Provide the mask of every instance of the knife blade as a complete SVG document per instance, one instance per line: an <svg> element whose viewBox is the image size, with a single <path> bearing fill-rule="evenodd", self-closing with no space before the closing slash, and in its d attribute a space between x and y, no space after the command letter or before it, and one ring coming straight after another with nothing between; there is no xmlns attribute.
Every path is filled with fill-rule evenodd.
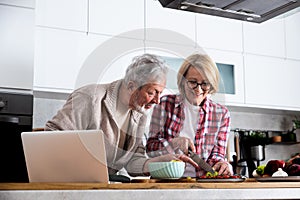
<svg viewBox="0 0 300 200"><path fill-rule="evenodd" d="M194 161L204 170L208 172L212 172L210 173L215 174L215 170L213 170L213 168L201 158L196 154L193 151L189 150L190 158Z"/></svg>

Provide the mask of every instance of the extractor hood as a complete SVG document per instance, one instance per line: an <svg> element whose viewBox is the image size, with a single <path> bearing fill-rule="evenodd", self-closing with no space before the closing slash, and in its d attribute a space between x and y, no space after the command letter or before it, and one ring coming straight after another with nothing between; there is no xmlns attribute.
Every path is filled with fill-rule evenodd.
<svg viewBox="0 0 300 200"><path fill-rule="evenodd" d="M163 7L199 13L228 18L246 21L260 23L284 13L289 11L300 6L300 0L159 0Z"/></svg>

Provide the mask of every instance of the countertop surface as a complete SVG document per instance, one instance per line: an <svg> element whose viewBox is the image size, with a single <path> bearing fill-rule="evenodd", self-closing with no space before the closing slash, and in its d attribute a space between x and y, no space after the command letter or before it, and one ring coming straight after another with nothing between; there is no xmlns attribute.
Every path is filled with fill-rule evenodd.
<svg viewBox="0 0 300 200"><path fill-rule="evenodd" d="M119 189L124 190L151 189L215 189L236 189L271 188L300 188L300 181L276 182L259 182L254 179L249 178L242 182L198 182L193 179L189 180L160 180L160 181L148 179L142 180L138 180L132 183L0 183L0 190L115 190Z"/></svg>
<svg viewBox="0 0 300 200"><path fill-rule="evenodd" d="M0 200L51 200L55 199L74 200L107 200L116 199L129 200L136 199L151 200L156 199L165 200L177 200L222 199L268 199L300 199L300 181L278 182L259 182L254 179L247 179L242 182L198 182L194 180L173 180L167 181L147 179L149 180L139 180L134 183L48 183L0 183Z"/></svg>

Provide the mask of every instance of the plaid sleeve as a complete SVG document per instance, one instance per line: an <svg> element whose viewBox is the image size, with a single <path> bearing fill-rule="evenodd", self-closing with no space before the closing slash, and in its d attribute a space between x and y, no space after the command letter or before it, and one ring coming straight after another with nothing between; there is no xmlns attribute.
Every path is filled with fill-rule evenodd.
<svg viewBox="0 0 300 200"><path fill-rule="evenodd" d="M153 110L150 127L149 133L149 137L147 141L146 148L147 153L149 157L153 157L163 155L163 154L174 153L173 149L169 143L172 139L172 134L167 134L168 125L170 120L169 117L169 112L168 110L170 103L167 96L163 97L162 98L160 104L156 105Z"/></svg>
<svg viewBox="0 0 300 200"><path fill-rule="evenodd" d="M225 108L223 106L222 111L222 115L221 119L219 123L220 125L217 136L216 137L216 141L211 153L208 159L208 162L212 165L219 161L225 161L226 149L230 131L230 126L231 120L229 111Z"/></svg>

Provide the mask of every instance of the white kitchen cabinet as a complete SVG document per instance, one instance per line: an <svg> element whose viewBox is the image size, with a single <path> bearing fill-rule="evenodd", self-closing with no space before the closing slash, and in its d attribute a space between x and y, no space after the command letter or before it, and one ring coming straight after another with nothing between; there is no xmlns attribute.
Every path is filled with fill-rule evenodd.
<svg viewBox="0 0 300 200"><path fill-rule="evenodd" d="M117 60L126 56L126 54L130 54L137 49L143 50L143 40L137 40L104 36L96 34L91 34L87 35L84 33L62 30L49 29L45 28L37 28L36 35L35 61L34 80L34 91L44 91L68 93L77 88L91 83L108 82L123 77L124 73L123 66L118 66L118 63L123 63L124 59L120 61Z"/></svg>
<svg viewBox="0 0 300 200"><path fill-rule="evenodd" d="M33 85L33 71L34 49L34 10L30 8L0 5L0 87L5 88L14 88L31 90Z"/></svg>
<svg viewBox="0 0 300 200"><path fill-rule="evenodd" d="M243 27L244 48L244 52L257 55L261 55L278 57L283 58L285 57L285 38L284 19L280 18L274 18L260 24L253 23L249 22L243 22L244 26Z"/></svg>
<svg viewBox="0 0 300 200"><path fill-rule="evenodd" d="M168 8L164 8L159 1L155 0L146 0L146 9L145 13L146 19L145 18L146 23L145 26L146 28L145 32L146 36L146 40L164 42L169 43L182 44L186 45L186 39L181 39L185 37L189 40L196 42L196 29L195 22L196 18L195 13L177 10ZM147 29L166 29L170 31L174 32L174 34L168 36L163 36L155 34L149 34ZM175 36L178 35L182 35L182 37Z"/></svg>
<svg viewBox="0 0 300 200"><path fill-rule="evenodd" d="M219 92L211 97L216 101L223 104L228 105L239 105L239 106L244 104L244 84L243 55L240 53L236 53L216 50L210 49L204 49L200 48L197 52L202 53L204 50L220 67L220 64L227 65L230 69L231 74L225 73L220 72L220 86L219 91L225 88L232 87L232 92L227 93L227 89L224 93ZM161 56L166 62L170 67L168 74L167 81L166 89L163 93L177 93L178 91L176 80L177 74L180 67L183 62L185 57L190 55L197 51L190 49L190 51L187 49L185 50L191 52L183 57L179 56L181 53L174 54L170 53L172 51L167 51L161 50L164 48L157 48L157 50L148 51L148 52L157 54ZM223 68L223 72L228 69ZM226 80L230 80L227 83Z"/></svg>
<svg viewBox="0 0 300 200"><path fill-rule="evenodd" d="M232 51L241 52L243 51L243 45L242 47L243 41L242 22L238 20L229 19L225 18L207 15L201 14L197 14L196 22L197 28L196 35L198 45L205 48L212 48L216 49Z"/></svg>
<svg viewBox="0 0 300 200"><path fill-rule="evenodd" d="M67 29L71 30L87 32L88 26L88 0L36 0L36 25L49 27L56 28Z"/></svg>
<svg viewBox="0 0 300 200"><path fill-rule="evenodd" d="M85 43L87 45L87 49L90 49L90 53L86 57L76 81L77 86L85 85L88 83L87 81L95 83L106 83L111 82L124 77L127 68L134 56L140 55L144 53L144 40L137 40L130 38L108 37L104 37L98 34L89 34Z"/></svg>
<svg viewBox="0 0 300 200"><path fill-rule="evenodd" d="M266 57L254 55L245 55L245 101L246 105L251 105L260 107L273 108L278 108L296 110L300 110L300 96L298 92L299 88L300 82L298 77L300 73L300 61L285 60L285 59L270 57Z"/></svg>
<svg viewBox="0 0 300 200"><path fill-rule="evenodd" d="M89 32L117 36L120 34L138 29L144 29L144 0L136 0L116 1L94 0L89 0ZM139 32L134 38L140 39L144 39L144 32Z"/></svg>
<svg viewBox="0 0 300 200"><path fill-rule="evenodd" d="M286 54L287 58L300 60L300 53L299 49L300 45L300 41L299 37L300 33L300 12L298 12L285 18L286 36L285 38L286 42Z"/></svg>
<svg viewBox="0 0 300 200"><path fill-rule="evenodd" d="M81 67L90 49L85 49L86 34L85 33L62 30L43 28L36 28L35 55L34 82L34 90L48 91L68 92L72 91L75 87L76 79Z"/></svg>
<svg viewBox="0 0 300 200"><path fill-rule="evenodd" d="M226 105L240 105L244 104L244 74L243 59L243 55L240 53L236 53L224 51L215 50L209 49L205 49L205 50L210 57L217 63L221 64L225 64L232 67L232 77L223 77L224 79L223 80L221 76L221 83L219 91L221 91L221 88L227 87L226 78L232 79L234 80L230 80L233 84L234 92L232 93L218 93L213 95L213 99L218 102L222 103Z"/></svg>

